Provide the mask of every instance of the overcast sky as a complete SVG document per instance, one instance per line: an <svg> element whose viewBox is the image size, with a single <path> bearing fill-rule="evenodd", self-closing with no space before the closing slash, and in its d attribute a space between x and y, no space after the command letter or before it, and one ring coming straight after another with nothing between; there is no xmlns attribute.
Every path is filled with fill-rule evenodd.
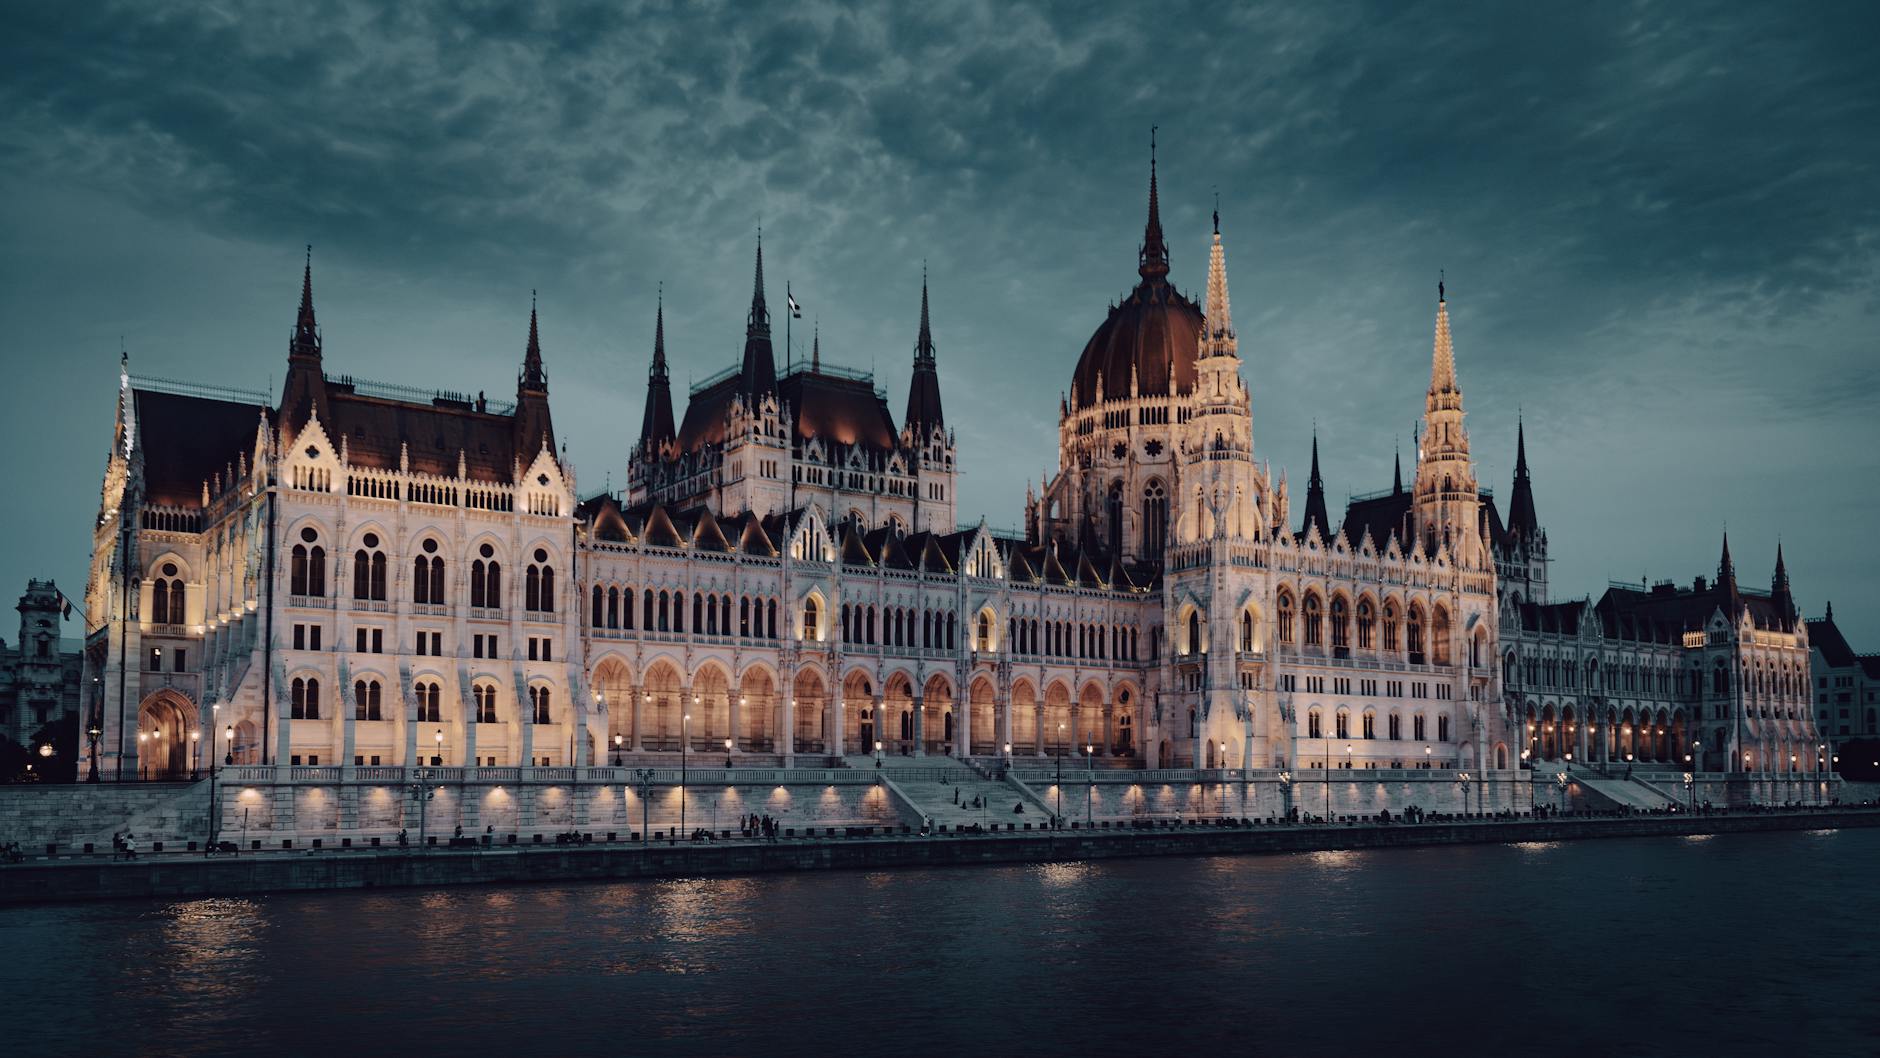
<svg viewBox="0 0 1880 1058"><path fill-rule="evenodd" d="M1057 404L1085 340L1136 278L1151 125L1160 125L1162 207L1178 286L1201 289L1217 189L1258 454L1289 470L1299 511L1315 420L1331 501L1389 485L1392 453L1424 408L1437 271L1446 269L1459 371L1481 480L1506 496L1522 409L1540 516L1552 539L1554 597L1598 596L1609 580L1712 575L1726 522L1743 581L1766 585L1780 536L1805 614L1832 600L1857 649L1880 650L1880 569L1869 538L1880 511L1880 301L1875 285L1880 247L1880 5L1679 3L1282 5L737 5L428 8L424 7L15 4L0 44L0 339L7 365L0 598L47 574L79 597L109 438L120 335L139 374L279 391L307 242L329 371L400 383L511 395L535 288L553 406L585 494L618 485L640 420L660 281L676 389L734 362L741 344L755 231L762 224L773 307L787 278L822 332L824 359L878 372L898 417L909 375L925 259L945 404L962 452L961 518L1017 527L1026 483L1054 466Z"/></svg>

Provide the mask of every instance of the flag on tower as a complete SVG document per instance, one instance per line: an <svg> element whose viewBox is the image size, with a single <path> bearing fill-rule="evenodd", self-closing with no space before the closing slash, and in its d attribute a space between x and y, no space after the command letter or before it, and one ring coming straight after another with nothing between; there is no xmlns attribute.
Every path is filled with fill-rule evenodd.
<svg viewBox="0 0 1880 1058"><path fill-rule="evenodd" d="M786 300L791 314L793 318L801 318L802 314L800 304L794 299L793 295L787 289L786 294Z"/></svg>

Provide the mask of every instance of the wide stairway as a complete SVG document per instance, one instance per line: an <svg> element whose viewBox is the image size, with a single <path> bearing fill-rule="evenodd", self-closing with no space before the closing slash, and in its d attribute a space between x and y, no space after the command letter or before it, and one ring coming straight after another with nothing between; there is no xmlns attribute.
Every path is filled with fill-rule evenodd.
<svg viewBox="0 0 1880 1058"><path fill-rule="evenodd" d="M945 826L951 830L977 823L989 826L1017 821L1038 823L1046 818L1030 803L1023 815L1014 814L1013 805L1024 799L1016 789L1001 780L986 778L962 761L944 756L920 757L889 757L882 760L882 771L920 812L931 819L936 827ZM871 757L852 757L848 763L855 769L873 769L876 761ZM974 808L975 797L980 805Z"/></svg>
<svg viewBox="0 0 1880 1058"><path fill-rule="evenodd" d="M1683 808L1678 801L1644 782L1619 775L1604 775L1582 766L1570 768L1571 779L1596 796L1609 802L1615 807L1644 812Z"/></svg>

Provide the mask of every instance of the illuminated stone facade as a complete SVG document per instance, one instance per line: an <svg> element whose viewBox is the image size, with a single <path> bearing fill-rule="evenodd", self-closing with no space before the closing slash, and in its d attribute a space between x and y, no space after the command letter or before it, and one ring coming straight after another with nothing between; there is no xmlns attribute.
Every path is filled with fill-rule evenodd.
<svg viewBox="0 0 1880 1058"><path fill-rule="evenodd" d="M1514 612L1546 601L1546 539L1535 520L1523 445L1508 526L1475 480L1446 298L1439 289L1425 417L1411 484L1354 500L1337 528L1328 519L1315 455L1303 526L1294 530L1285 478L1254 457L1253 402L1232 320L1218 216L1201 304L1172 287L1153 174L1138 284L1091 339L1061 408L1059 471L1028 498L1022 539L957 524L955 443L944 417L925 281L906 413L897 427L871 377L811 360L775 368L760 249L741 365L693 388L683 419L673 416L662 307L641 435L631 450L628 492L580 497L574 467L556 445L534 311L514 403L396 390L325 373L308 268L281 398L120 379L118 422L94 535L86 657L106 779L180 775L215 758L310 782L390 782L411 764L487 770L483 777L669 762L681 747L745 766L838 768L870 754L998 759L1089 754L1117 767L1238 769L1271 777L1319 767L1512 774L1529 736L1502 683L1522 627Z"/></svg>

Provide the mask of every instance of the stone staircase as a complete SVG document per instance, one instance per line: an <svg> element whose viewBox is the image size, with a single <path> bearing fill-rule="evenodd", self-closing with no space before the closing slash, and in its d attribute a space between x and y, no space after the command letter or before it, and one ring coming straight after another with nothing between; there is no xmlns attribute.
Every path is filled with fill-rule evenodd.
<svg viewBox="0 0 1880 1058"><path fill-rule="evenodd" d="M891 757L883 759L881 771L921 816L931 820L935 827L946 826L950 831L974 824L986 825L1026 822L1036 825L1048 822L1049 817L1010 784L950 757L932 756L916 758ZM850 767L874 770L876 761L871 757L850 758ZM1024 801L1026 811L1014 814L1013 806ZM976 797L981 806L972 807Z"/></svg>
<svg viewBox="0 0 1880 1058"><path fill-rule="evenodd" d="M1570 769L1570 778L1595 797L1610 803L1612 807L1629 809L1642 812L1661 811L1665 809L1682 809L1682 803L1660 790L1640 780L1627 778L1622 775L1604 775L1587 768L1576 766Z"/></svg>

